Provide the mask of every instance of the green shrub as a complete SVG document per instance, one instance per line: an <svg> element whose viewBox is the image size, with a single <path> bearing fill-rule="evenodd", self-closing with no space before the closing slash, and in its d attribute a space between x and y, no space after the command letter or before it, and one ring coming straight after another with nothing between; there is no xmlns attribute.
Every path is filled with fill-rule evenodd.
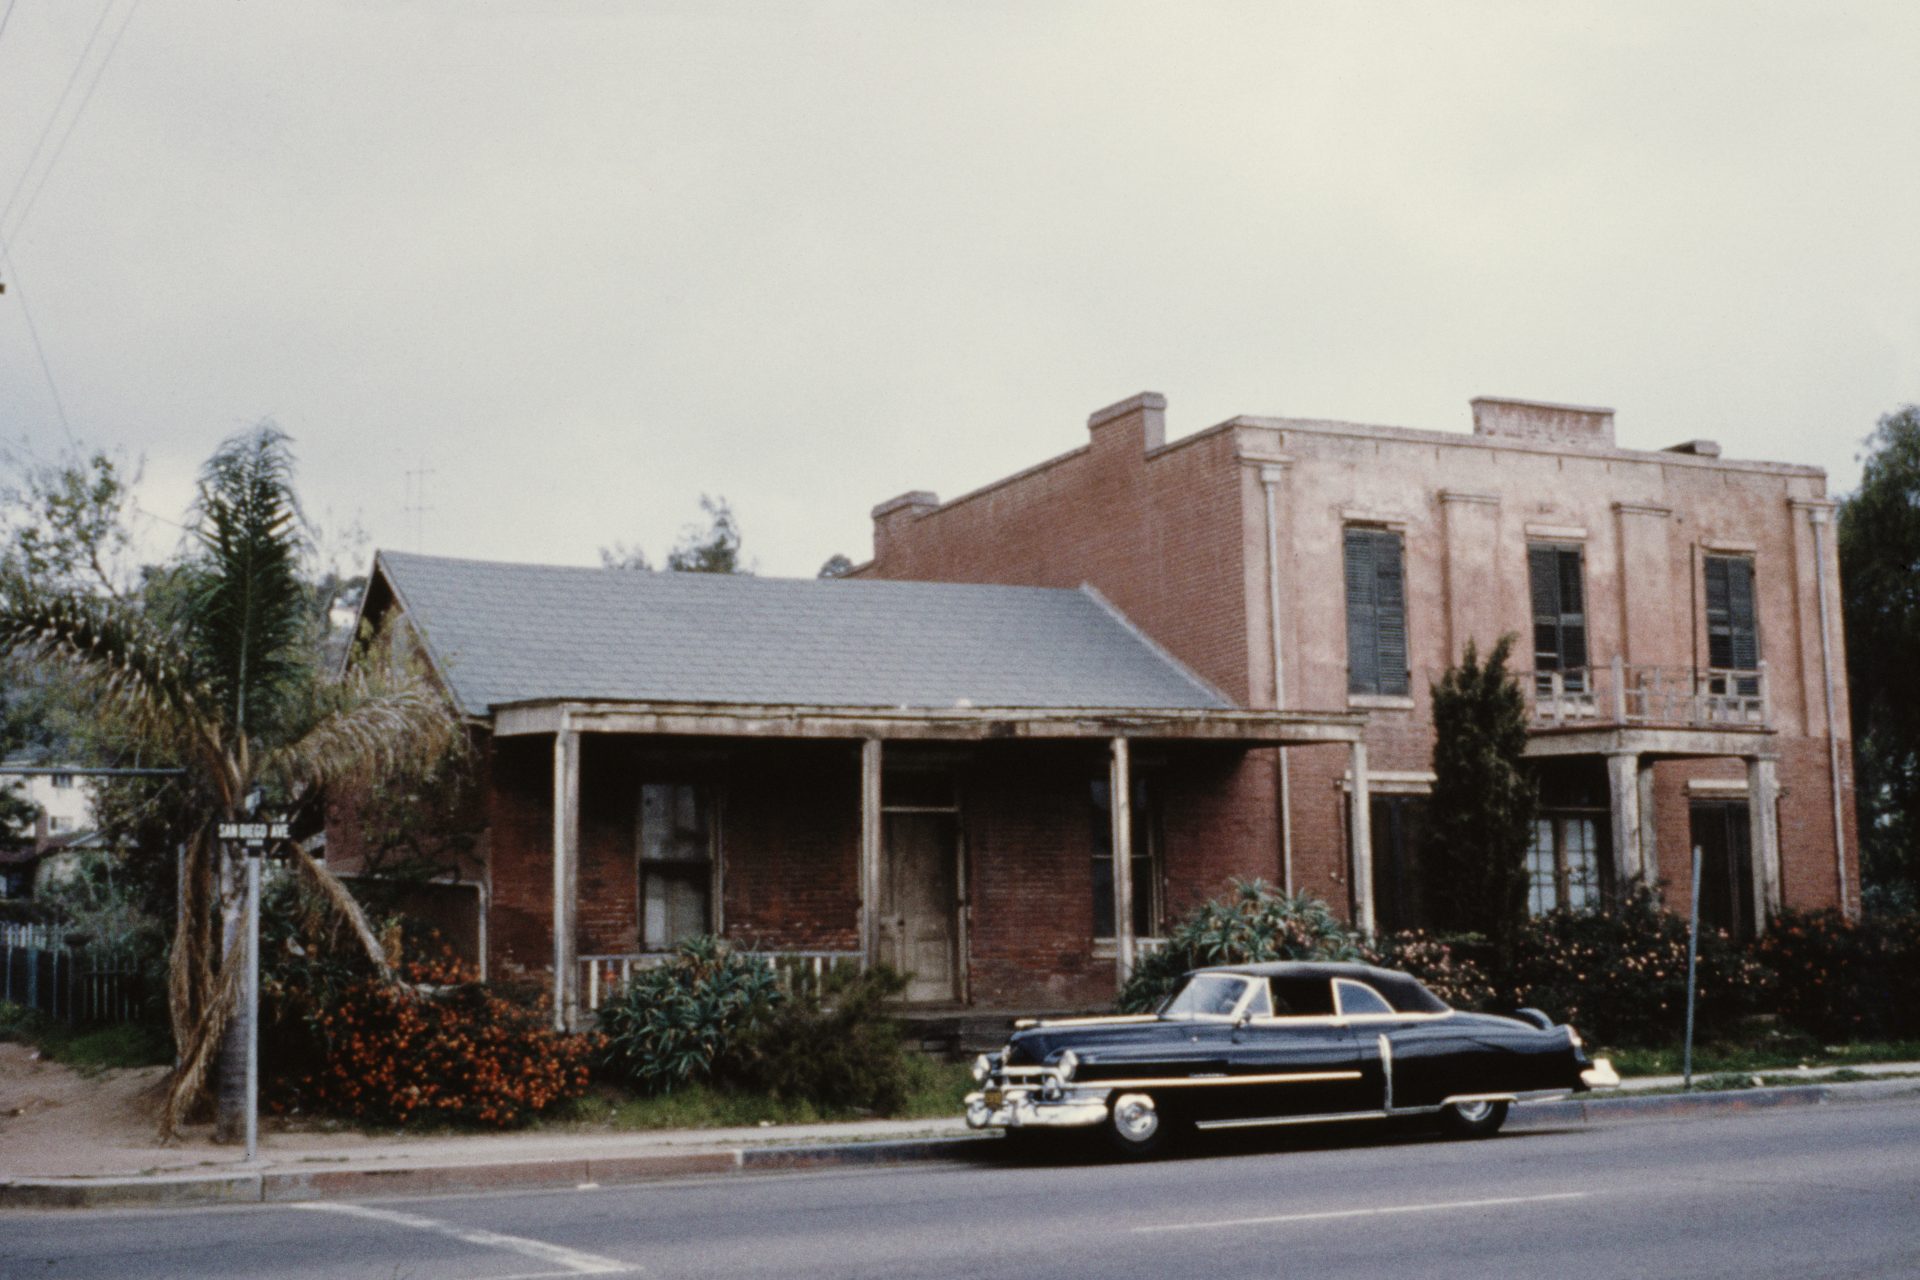
<svg viewBox="0 0 1920 1280"><path fill-rule="evenodd" d="M600 1024L605 1040L600 1066L618 1081L644 1093L665 1093L678 1085L709 1079L719 1061L751 1027L766 1021L783 998L772 966L764 959L743 955L718 938L700 937L683 942L669 963L639 972L611 1003L601 1009Z"/></svg>
<svg viewBox="0 0 1920 1280"><path fill-rule="evenodd" d="M1500 987L1491 968L1493 957L1490 945L1477 935L1444 936L1413 929L1375 938L1364 947L1366 962L1382 967L1406 972L1421 980L1433 993L1453 1008L1467 1010L1486 1010L1500 1005Z"/></svg>
<svg viewBox="0 0 1920 1280"><path fill-rule="evenodd" d="M1658 907L1648 889L1636 888L1622 901L1594 910L1553 912L1533 920L1515 937L1505 972L1496 981L1505 1003L1533 1006L1577 1027L1589 1041L1609 1045L1644 1045L1670 1042L1683 1034L1686 1002L1687 921ZM1717 929L1700 934L1696 989L1698 1028L1704 1033L1764 1007L1769 985L1767 970Z"/></svg>
<svg viewBox="0 0 1920 1280"><path fill-rule="evenodd" d="M1169 930L1166 947L1141 959L1115 1002L1121 1012L1146 1012L1157 1008L1187 971L1203 966L1281 960L1362 960L1361 938L1336 918L1323 902L1304 895L1287 895L1257 880L1233 881L1230 896L1206 902Z"/></svg>
<svg viewBox="0 0 1920 1280"><path fill-rule="evenodd" d="M1870 917L1855 923L1830 909L1812 912L1785 912L1754 945L1753 955L1771 970L1776 984L1775 1010L1787 1021L1829 1042L1879 1038L1900 1038L1920 1035L1920 914Z"/></svg>
<svg viewBox="0 0 1920 1280"><path fill-rule="evenodd" d="M801 992L741 1037L722 1069L727 1080L741 1088L763 1092L778 1100L809 1103L823 1112L893 1113L925 1082L905 1048L901 1024L890 1015L885 1003L905 991L907 978L881 966L865 971L839 971L829 975L817 992Z"/></svg>

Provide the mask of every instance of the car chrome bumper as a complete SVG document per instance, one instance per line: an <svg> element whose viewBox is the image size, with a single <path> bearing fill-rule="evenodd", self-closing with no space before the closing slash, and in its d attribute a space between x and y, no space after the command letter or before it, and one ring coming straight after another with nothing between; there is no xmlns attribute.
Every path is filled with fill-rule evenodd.
<svg viewBox="0 0 1920 1280"><path fill-rule="evenodd" d="M1040 1089L1016 1088L990 1089L968 1094L965 1099L965 1119L971 1129L1071 1128L1097 1126L1106 1119L1108 1090L1068 1090L1055 1098L1043 1097ZM990 1102L989 1094L999 1094L997 1102Z"/></svg>
<svg viewBox="0 0 1920 1280"><path fill-rule="evenodd" d="M1608 1058L1595 1058L1591 1067L1581 1072L1581 1080L1586 1089L1607 1089L1618 1088L1622 1080Z"/></svg>

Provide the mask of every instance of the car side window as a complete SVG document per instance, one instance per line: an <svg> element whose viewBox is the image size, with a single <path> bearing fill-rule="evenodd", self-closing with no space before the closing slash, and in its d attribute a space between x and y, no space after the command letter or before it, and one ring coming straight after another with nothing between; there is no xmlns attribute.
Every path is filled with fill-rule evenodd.
<svg viewBox="0 0 1920 1280"><path fill-rule="evenodd" d="M1256 982L1251 984L1252 991L1242 1012L1242 1017L1251 1018L1269 1018L1274 1016L1274 1010L1270 999L1269 984Z"/></svg>
<svg viewBox="0 0 1920 1280"><path fill-rule="evenodd" d="M1387 1001L1370 987L1362 983L1347 979L1335 979L1334 986L1339 1012L1343 1016L1366 1015L1391 1015L1394 1011Z"/></svg>
<svg viewBox="0 0 1920 1280"><path fill-rule="evenodd" d="M1275 1017L1331 1017L1335 1011L1330 983L1325 979L1274 977L1269 980L1273 1012Z"/></svg>

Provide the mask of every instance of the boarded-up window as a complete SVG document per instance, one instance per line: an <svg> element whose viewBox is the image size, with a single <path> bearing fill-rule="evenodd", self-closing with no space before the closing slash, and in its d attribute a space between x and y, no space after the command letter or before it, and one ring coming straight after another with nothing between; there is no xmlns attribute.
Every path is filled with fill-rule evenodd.
<svg viewBox="0 0 1920 1280"><path fill-rule="evenodd" d="M1345 575L1350 693L1404 695L1408 692L1407 633L1402 541L1397 533L1379 529L1349 527L1345 532Z"/></svg>
<svg viewBox="0 0 1920 1280"><path fill-rule="evenodd" d="M1528 556L1534 643L1534 666L1542 692L1551 686L1544 673L1556 671L1565 673L1563 687L1577 691L1585 690L1588 659L1587 634L1584 606L1583 555L1580 546L1530 544Z"/></svg>
<svg viewBox="0 0 1920 1280"><path fill-rule="evenodd" d="M642 950L669 950L685 939L712 931L713 837L711 793L706 788L684 783L645 783L641 788L637 833Z"/></svg>
<svg viewBox="0 0 1920 1280"><path fill-rule="evenodd" d="M1753 559L1743 556L1708 555L1704 559L1705 608L1708 637L1708 666L1717 671L1756 672L1760 661L1756 615ZM1735 680L1735 692L1748 698L1758 693L1758 677L1749 676Z"/></svg>

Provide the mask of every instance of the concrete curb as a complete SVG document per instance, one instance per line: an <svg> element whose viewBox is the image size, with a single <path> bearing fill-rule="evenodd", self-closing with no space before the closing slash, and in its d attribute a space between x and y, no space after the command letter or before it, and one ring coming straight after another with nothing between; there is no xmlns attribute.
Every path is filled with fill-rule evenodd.
<svg viewBox="0 0 1920 1280"><path fill-rule="evenodd" d="M692 1151L386 1168L284 1168L211 1174L166 1174L104 1178L24 1178L0 1182L0 1209L172 1207L452 1194L478 1191L606 1186L691 1177L988 1160L1000 1150L994 1135L840 1143L744 1146ZM1515 1109L1506 1127L1515 1131L1582 1127L1920 1096L1920 1079L1891 1079L1687 1094L1591 1097L1527 1104Z"/></svg>

